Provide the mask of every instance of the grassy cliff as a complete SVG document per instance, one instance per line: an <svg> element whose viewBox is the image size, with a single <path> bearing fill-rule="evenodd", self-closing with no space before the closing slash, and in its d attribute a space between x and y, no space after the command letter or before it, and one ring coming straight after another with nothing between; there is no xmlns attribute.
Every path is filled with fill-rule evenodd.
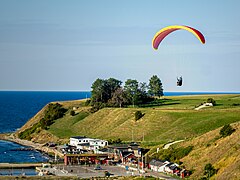
<svg viewBox="0 0 240 180"><path fill-rule="evenodd" d="M97 138L112 139L119 138L125 141L130 141L133 139L134 141L157 142L165 143L166 142L181 139L192 138L218 128L226 124L233 123L239 121L240 107L240 95L206 95L202 96L192 96L170 97L164 98L161 105L138 108L104 108L94 113L90 113L90 106L85 106L84 101L79 101L59 102L67 111L64 116L53 123L46 132L60 139L67 139L71 136L78 135L84 135ZM17 133L21 132L32 126L39 121L43 117L48 105L47 105L21 128ZM217 101L217 106L205 108L200 110L194 110L195 107L206 101L206 99L210 97ZM144 115L140 120L136 121L134 116L135 112L140 110ZM72 110L74 110L75 114L74 116L70 115Z"/></svg>
<svg viewBox="0 0 240 180"><path fill-rule="evenodd" d="M46 130L38 130L31 135L31 140L42 143L51 141L64 143L69 141L69 137L77 135L83 135L95 138L110 139L120 139L124 141L136 141L141 142L143 146L151 147L153 153L157 147L161 147L165 143L182 139L186 141L182 143L173 145L177 147L184 147L193 146L192 151L181 160L187 169L192 169L194 173L192 177L198 179L203 175L203 169L206 163L211 163L218 169L218 173L214 176L218 179L225 177L234 179L236 175L239 176L240 160L239 154L240 150L239 143L240 132L239 128L240 118L240 95L234 95L206 95L188 96L166 97L161 100L161 104L155 105L150 105L139 108L105 108L91 114L90 107L85 105L85 101L80 101L58 102L67 110L65 114L62 118L55 120L53 124ZM48 108L48 105L37 114L24 125L16 134L17 135L22 132L38 123ZM231 136L224 138L219 138L219 129L226 124L233 124L236 130ZM212 107L208 107L198 110L193 110L198 106L205 102L209 98L213 98L216 102L216 106ZM140 120L135 120L135 111L141 111L144 115ZM74 110L74 115L70 112Z"/></svg>

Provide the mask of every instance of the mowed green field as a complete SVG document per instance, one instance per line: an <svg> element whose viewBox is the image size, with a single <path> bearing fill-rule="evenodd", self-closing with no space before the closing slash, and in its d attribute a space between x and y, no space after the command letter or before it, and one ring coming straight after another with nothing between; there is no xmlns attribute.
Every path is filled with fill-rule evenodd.
<svg viewBox="0 0 240 180"><path fill-rule="evenodd" d="M157 106L149 106L142 108L104 108L92 114L85 108L86 110L79 111L77 115L73 116L70 115L70 110L63 118L59 119L52 125L50 127L48 131L60 138L68 138L77 135L84 135L90 137L106 139L117 139L119 138L125 141L140 141L146 143L163 143L176 140L194 137L215 129L229 123L240 121L240 95L235 94L233 95L208 95L165 97L162 98L162 104ZM213 107L208 107L197 111L193 109L211 97L216 101L217 105ZM137 110L142 111L145 115L140 120L136 121L134 115Z"/></svg>

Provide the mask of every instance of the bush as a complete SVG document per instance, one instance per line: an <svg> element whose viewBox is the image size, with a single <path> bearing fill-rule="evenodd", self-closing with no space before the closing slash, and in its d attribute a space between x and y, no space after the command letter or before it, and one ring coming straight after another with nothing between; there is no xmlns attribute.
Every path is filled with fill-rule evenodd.
<svg viewBox="0 0 240 180"><path fill-rule="evenodd" d="M109 145L114 144L121 144L122 142L123 141L119 138L114 140L110 139L109 138L108 143Z"/></svg>
<svg viewBox="0 0 240 180"><path fill-rule="evenodd" d="M213 167L211 163L209 163L205 165L204 171L204 175L208 176L206 177L209 178L215 174L216 174L217 170Z"/></svg>
<svg viewBox="0 0 240 180"><path fill-rule="evenodd" d="M49 104L44 116L39 122L35 124L31 127L27 129L20 133L19 132L19 137L20 139L24 139L31 140L32 136L30 136L38 130L39 131L41 129L48 129L49 126L54 123L55 120L60 118L63 117L66 111L67 110L61 107L63 106L58 103L52 103L50 104Z"/></svg>
<svg viewBox="0 0 240 180"><path fill-rule="evenodd" d="M45 117L41 119L40 124L40 125L42 129L46 129L51 125L53 124L56 119L62 118L67 110L63 108L62 109L62 105L58 103L52 103L48 105L48 108L44 116Z"/></svg>
<svg viewBox="0 0 240 180"><path fill-rule="evenodd" d="M71 116L74 116L75 115L75 111L71 110L70 113Z"/></svg>
<svg viewBox="0 0 240 180"><path fill-rule="evenodd" d="M30 135L33 133L38 129L39 125L37 122L36 124L35 124L31 127L27 129L26 130L19 133L18 137L21 139L31 140L32 136Z"/></svg>
<svg viewBox="0 0 240 180"><path fill-rule="evenodd" d="M207 103L212 103L214 107L216 105L216 101L212 98L208 98L207 101Z"/></svg>
<svg viewBox="0 0 240 180"><path fill-rule="evenodd" d="M91 113L94 113L101 109L105 107L107 105L105 103L97 102L93 104L91 109L90 110Z"/></svg>
<svg viewBox="0 0 240 180"><path fill-rule="evenodd" d="M136 111L135 114L135 119L136 121L140 119L140 118L144 116L144 114L140 111Z"/></svg>
<svg viewBox="0 0 240 180"><path fill-rule="evenodd" d="M179 162L179 160L186 156L192 151L193 147L194 146L188 146L186 147L181 147L174 149L170 148L168 149L164 149L160 150L158 154L155 155L158 156L153 158L165 160L173 162Z"/></svg>
<svg viewBox="0 0 240 180"><path fill-rule="evenodd" d="M234 128L233 128L228 124L226 125L221 129L219 133L221 137L226 137L232 134L235 130Z"/></svg>
<svg viewBox="0 0 240 180"><path fill-rule="evenodd" d="M85 106L89 106L91 102L91 100L90 99L86 100L85 105Z"/></svg>
<svg viewBox="0 0 240 180"><path fill-rule="evenodd" d="M240 106L240 103L233 103L232 106Z"/></svg>

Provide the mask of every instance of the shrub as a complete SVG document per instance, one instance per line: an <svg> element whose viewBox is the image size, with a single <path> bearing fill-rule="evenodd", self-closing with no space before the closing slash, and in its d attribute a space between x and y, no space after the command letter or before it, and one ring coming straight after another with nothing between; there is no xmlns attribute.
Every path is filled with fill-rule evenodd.
<svg viewBox="0 0 240 180"><path fill-rule="evenodd" d="M207 103L212 103L214 107L216 105L216 101L212 98L208 98L207 101Z"/></svg>
<svg viewBox="0 0 240 180"><path fill-rule="evenodd" d="M66 111L67 110L61 107L63 106L58 103L54 103L56 104L50 103L52 104L49 104L45 114L43 118L37 123L33 125L33 126L29 128L24 130L23 132L19 133L19 137L20 139L24 139L31 140L31 134L33 134L38 129L39 131L39 128L44 129L48 129L49 126L54 123L55 120L60 118L64 116L64 114Z"/></svg>
<svg viewBox="0 0 240 180"><path fill-rule="evenodd" d="M97 102L93 104L91 109L90 110L91 113L94 113L101 109L105 107L107 105L105 103Z"/></svg>
<svg viewBox="0 0 240 180"><path fill-rule="evenodd" d="M91 100L90 99L86 100L85 105L85 106L89 106L91 102Z"/></svg>
<svg viewBox="0 0 240 180"><path fill-rule="evenodd" d="M33 133L38 129L39 125L37 122L36 124L35 124L31 127L19 133L18 137L21 139L31 140L32 137L31 136L32 132Z"/></svg>
<svg viewBox="0 0 240 180"><path fill-rule="evenodd" d="M208 176L206 177L209 178L215 174L216 174L217 170L213 167L211 163L209 163L205 165L204 171L204 175Z"/></svg>
<svg viewBox="0 0 240 180"><path fill-rule="evenodd" d="M110 139L108 141L109 146L111 144L121 144L122 142L123 141L119 138L114 140Z"/></svg>
<svg viewBox="0 0 240 180"><path fill-rule="evenodd" d="M62 118L67 110L63 108L62 109L62 105L58 103L52 103L48 105L48 108L44 116L45 117L40 120L40 124L38 125L40 125L42 129L46 129L51 125L53 124L56 119Z"/></svg>
<svg viewBox="0 0 240 180"><path fill-rule="evenodd" d="M194 146L188 146L186 147L181 147L174 149L170 148L168 149L164 149L160 150L158 154L156 155L159 157L155 157L153 158L165 160L173 162L179 162L179 160L186 156L192 151L193 147Z"/></svg>
<svg viewBox="0 0 240 180"><path fill-rule="evenodd" d="M232 106L240 106L240 103L233 103Z"/></svg>
<svg viewBox="0 0 240 180"><path fill-rule="evenodd" d="M228 124L226 125L221 129L219 133L221 137L226 137L232 134L235 130L234 128L233 128Z"/></svg>
<svg viewBox="0 0 240 180"><path fill-rule="evenodd" d="M71 116L74 116L75 115L75 111L71 110L70 113Z"/></svg>
<svg viewBox="0 0 240 180"><path fill-rule="evenodd" d="M140 111L136 111L135 114L135 119L136 121L140 119L140 118L144 116L144 114Z"/></svg>

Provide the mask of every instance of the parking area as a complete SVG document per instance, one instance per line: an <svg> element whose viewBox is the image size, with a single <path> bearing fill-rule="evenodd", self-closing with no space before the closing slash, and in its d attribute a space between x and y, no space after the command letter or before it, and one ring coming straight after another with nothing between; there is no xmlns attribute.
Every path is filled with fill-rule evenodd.
<svg viewBox="0 0 240 180"><path fill-rule="evenodd" d="M104 166L104 165L97 168L93 164L92 166L84 165L58 165L51 168L39 168L41 172L42 171L47 172L51 174L53 174L57 176L67 176L83 178L105 177L106 177L106 172L109 172L107 173L110 177L127 176L138 176L143 175L137 169L133 170L126 171L126 170L123 165L122 167L118 166L110 166L108 165ZM143 176L152 176L156 178L158 178L170 180L174 180L176 179L172 177L165 174L154 172L149 171L145 173L144 172Z"/></svg>
<svg viewBox="0 0 240 180"><path fill-rule="evenodd" d="M72 166L70 165L66 166L62 165L58 165L54 171L56 175L62 175L63 172L65 172L65 175L73 176L77 176L82 178L101 177L105 177L106 175L105 173L106 171L110 173L110 176L126 176L137 175L135 172L135 174L131 172L127 172L124 168L116 166L99 166L102 167L97 169L99 170L96 170L95 166L80 166L76 165Z"/></svg>

